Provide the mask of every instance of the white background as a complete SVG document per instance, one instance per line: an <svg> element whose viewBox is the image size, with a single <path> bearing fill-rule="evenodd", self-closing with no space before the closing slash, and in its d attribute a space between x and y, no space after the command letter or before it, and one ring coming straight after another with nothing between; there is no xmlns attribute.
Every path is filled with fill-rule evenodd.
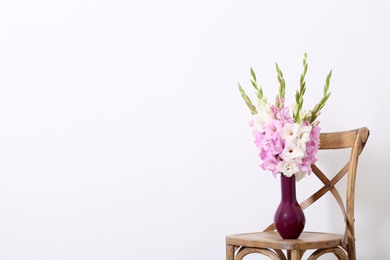
<svg viewBox="0 0 390 260"><path fill-rule="evenodd" d="M0 0L0 260L125 259L225 259L224 237L228 234L262 230L270 223L279 200L279 182L268 172L262 171L248 123L251 117L236 88L239 81L251 95L249 66L254 68L270 102L277 92L275 62L279 63L287 82L287 104L291 104L298 84L303 54L307 51L309 64L305 108L310 109L321 97L326 74L332 69L331 96L320 118L323 131L336 131L368 126L372 133L359 165L356 199L357 250L359 259L389 259L388 242L390 228L388 194L388 152L390 127L388 123L390 39L390 4L385 0L355 1L234 1L210 0L190 1L168 0L131 1L117 0L18 1ZM337 227L333 224L343 219L338 210L330 213L318 209L307 212L307 230ZM297 184L299 198L312 187L310 176ZM324 208L329 210L331 202L324 199ZM330 215L330 220L319 220Z"/></svg>

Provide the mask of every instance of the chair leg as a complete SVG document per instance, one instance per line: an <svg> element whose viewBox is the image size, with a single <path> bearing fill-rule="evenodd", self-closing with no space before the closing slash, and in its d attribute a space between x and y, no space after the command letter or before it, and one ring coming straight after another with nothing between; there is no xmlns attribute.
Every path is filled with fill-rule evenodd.
<svg viewBox="0 0 390 260"><path fill-rule="evenodd" d="M288 255L289 255L289 259L294 260L301 260L301 258L302 256L300 251L298 250L293 250L291 251L290 251ZM290 254L291 252L291 256Z"/></svg>
<svg viewBox="0 0 390 260"><path fill-rule="evenodd" d="M226 260L234 260L234 246L227 244L226 247Z"/></svg>

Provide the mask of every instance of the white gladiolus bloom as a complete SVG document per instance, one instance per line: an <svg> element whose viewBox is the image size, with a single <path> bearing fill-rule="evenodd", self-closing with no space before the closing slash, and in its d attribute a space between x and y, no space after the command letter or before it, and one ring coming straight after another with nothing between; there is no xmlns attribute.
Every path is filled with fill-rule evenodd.
<svg viewBox="0 0 390 260"><path fill-rule="evenodd" d="M277 166L278 171L283 173L285 176L290 177L294 174L300 171L300 169L298 163L294 160L291 160L287 161L281 161Z"/></svg>
<svg viewBox="0 0 390 260"><path fill-rule="evenodd" d="M282 137L285 141L285 146L283 151L280 157L284 160L278 164L278 170L288 177L292 176L295 173L296 177L297 182L305 176L305 172L301 172L300 167L303 158L307 155L306 150L306 144L310 139L310 135L312 127L301 124L294 123L292 124L286 123L283 128Z"/></svg>
<svg viewBox="0 0 390 260"><path fill-rule="evenodd" d="M307 126L300 124L295 123L291 124L290 123L286 123L283 128L282 138L285 140L287 144L292 143L298 145L302 145L304 146L310 139L310 135L312 127L311 125Z"/></svg>
<svg viewBox="0 0 390 260"><path fill-rule="evenodd" d="M307 126L300 124L299 126L299 130L297 131L298 137L298 138L296 139L305 144L310 140L310 135L312 128L312 126L311 125Z"/></svg>
<svg viewBox="0 0 390 260"><path fill-rule="evenodd" d="M270 113L270 110L268 105L265 104L263 105L257 109L258 113L254 115L253 116L253 126L256 131L260 132L264 132L264 131L263 127L265 123L272 119L272 117Z"/></svg>
<svg viewBox="0 0 390 260"><path fill-rule="evenodd" d="M307 154L305 153L306 147L304 146L305 147L293 144L295 143L286 143L286 145L282 152L281 157L282 159L287 161L294 160L299 160L299 164L301 162L301 158L305 156Z"/></svg>
<svg viewBox="0 0 390 260"><path fill-rule="evenodd" d="M295 142L296 134L296 127L294 125L296 124L286 123L283 128L282 131L282 137L286 142L287 143L293 143Z"/></svg>

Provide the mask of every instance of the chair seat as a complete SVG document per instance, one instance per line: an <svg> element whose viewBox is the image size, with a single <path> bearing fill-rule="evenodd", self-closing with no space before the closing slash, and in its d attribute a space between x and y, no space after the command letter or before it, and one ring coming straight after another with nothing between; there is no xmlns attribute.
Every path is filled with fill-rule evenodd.
<svg viewBox="0 0 390 260"><path fill-rule="evenodd" d="M333 247L342 246L342 242L344 237L342 234L327 233L309 232L303 232L298 239L282 239L279 234L275 231L270 231L266 232L248 233L242 234L230 235L226 236L226 244L234 246L239 246L259 248L266 248L286 250L305 250L316 249L329 248Z"/></svg>

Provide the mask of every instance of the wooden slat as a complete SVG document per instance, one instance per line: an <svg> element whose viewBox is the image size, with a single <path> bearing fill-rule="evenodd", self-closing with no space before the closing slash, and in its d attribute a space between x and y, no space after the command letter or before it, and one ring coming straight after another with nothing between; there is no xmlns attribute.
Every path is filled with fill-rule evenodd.
<svg viewBox="0 0 390 260"><path fill-rule="evenodd" d="M320 149L337 149L350 148L354 145L356 137L357 131L358 130L353 130L349 131L333 133L321 133L320 136Z"/></svg>
<svg viewBox="0 0 390 260"><path fill-rule="evenodd" d="M262 232L241 234L235 235L231 235L226 237L226 244L238 246L241 245L245 245L245 247L260 248L268 248L284 250L306 250L322 248L336 247L342 245L343 235L341 234L326 233L314 232L303 232L299 238L300 239L282 239L278 233L274 231L269 232Z"/></svg>

